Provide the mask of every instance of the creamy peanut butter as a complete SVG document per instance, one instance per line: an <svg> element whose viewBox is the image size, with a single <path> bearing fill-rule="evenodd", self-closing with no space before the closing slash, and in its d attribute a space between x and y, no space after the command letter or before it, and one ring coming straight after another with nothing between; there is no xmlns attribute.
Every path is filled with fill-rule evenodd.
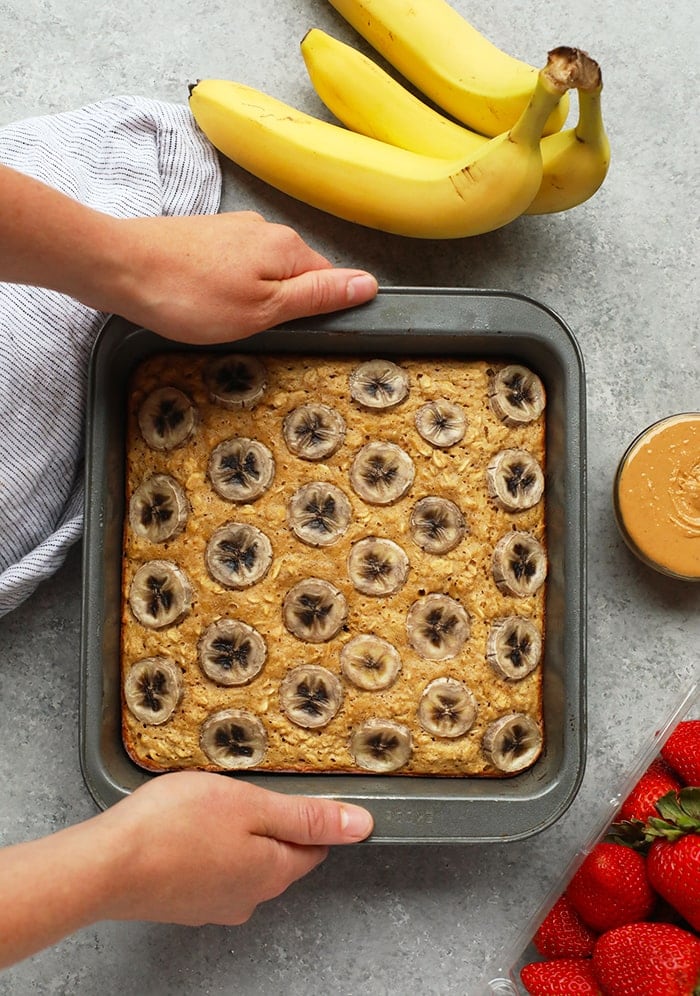
<svg viewBox="0 0 700 996"><path fill-rule="evenodd" d="M700 413L686 413L669 417L651 426L635 440L621 461L616 480L615 493L616 512L623 536L636 553L663 572L682 579L700 580Z"/></svg>

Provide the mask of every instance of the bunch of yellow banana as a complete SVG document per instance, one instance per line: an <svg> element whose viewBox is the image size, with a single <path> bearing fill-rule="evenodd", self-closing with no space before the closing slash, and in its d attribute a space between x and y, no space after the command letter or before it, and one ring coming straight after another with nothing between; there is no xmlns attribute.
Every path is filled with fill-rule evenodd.
<svg viewBox="0 0 700 996"><path fill-rule="evenodd" d="M361 52L318 29L311 29L301 42L301 49L310 79L318 96L339 121L354 131L411 151L447 159L465 158L481 150L488 141L487 137L454 122L423 102ZM543 164L542 179L536 196L524 213L541 214L567 210L587 200L598 190L608 171L610 152L601 112L601 78L598 72L578 87L579 115L575 127L545 135L540 142ZM471 105L462 100L465 116ZM495 109L500 105L495 101L490 106ZM561 109L562 100L554 111Z"/></svg>
<svg viewBox="0 0 700 996"><path fill-rule="evenodd" d="M203 80L190 87L190 105L194 118L215 147L239 165L284 192L340 218L399 235L433 239L465 237L497 229L523 214L565 209L589 197L605 177L609 151L600 115L601 76L597 63L578 49L561 47L550 51L547 64L540 72L501 53L442 0L330 0L334 7L363 33L374 46L443 109L487 134L474 133L428 107L362 54L314 28L302 41L302 51L314 88L345 128L311 116L262 92L228 80ZM576 128L559 133L567 115L566 92L574 87L580 91L580 117Z"/></svg>

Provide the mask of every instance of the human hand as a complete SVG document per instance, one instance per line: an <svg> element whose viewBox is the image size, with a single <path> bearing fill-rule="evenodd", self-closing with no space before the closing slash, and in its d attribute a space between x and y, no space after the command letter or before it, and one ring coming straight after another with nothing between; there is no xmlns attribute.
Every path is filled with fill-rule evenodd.
<svg viewBox="0 0 700 996"><path fill-rule="evenodd" d="M316 315L364 303L377 295L377 281L363 270L335 268L288 226L268 223L257 213L248 211L225 213L211 216L116 218L88 207L37 180L0 165L0 281L35 285L64 293L99 311L118 314L176 341L206 344L233 341L295 318Z"/></svg>
<svg viewBox="0 0 700 996"><path fill-rule="evenodd" d="M232 925L245 922L260 903L280 895L289 885L316 867L327 855L328 845L355 843L371 833L372 816L359 807L324 799L283 795L215 773L179 772L154 778L128 797L98 817L120 855L118 877L102 911L102 918L146 920L194 925L212 923Z"/></svg>
<svg viewBox="0 0 700 996"><path fill-rule="evenodd" d="M289 227L267 222L255 212L246 211L207 216L126 219L114 220L116 254L113 266L97 272L99 286L88 291L83 303L118 314L174 340L202 344L232 341L292 319L325 313L364 303L375 296L378 284L373 276L361 270L336 268Z"/></svg>

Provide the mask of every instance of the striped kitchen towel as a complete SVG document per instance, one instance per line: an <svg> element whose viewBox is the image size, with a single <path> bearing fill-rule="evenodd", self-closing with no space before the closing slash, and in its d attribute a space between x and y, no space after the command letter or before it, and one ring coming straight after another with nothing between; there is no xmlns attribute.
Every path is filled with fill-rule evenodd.
<svg viewBox="0 0 700 996"><path fill-rule="evenodd" d="M92 343L106 316L56 292L0 282L0 617L15 607L61 566L71 545L81 536L83 520L82 456L87 367ZM187 107L139 97L123 96L100 101L73 111L28 119L0 128L0 162L41 180L92 207L118 217L201 214L217 212L221 193L221 176L216 153L196 127Z"/></svg>

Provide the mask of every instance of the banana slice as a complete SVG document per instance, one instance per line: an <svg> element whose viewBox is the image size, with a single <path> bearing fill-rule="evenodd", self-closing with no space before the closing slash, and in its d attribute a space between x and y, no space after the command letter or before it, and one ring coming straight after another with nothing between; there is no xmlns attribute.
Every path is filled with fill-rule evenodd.
<svg viewBox="0 0 700 996"><path fill-rule="evenodd" d="M194 431L196 423L196 411L189 397L183 392L173 386L164 386L153 391L145 398L139 409L137 419L142 436L150 448L161 451L171 450L185 443Z"/></svg>
<svg viewBox="0 0 700 996"><path fill-rule="evenodd" d="M179 623L191 609L193 597L192 586L186 574L172 561L156 559L145 563L135 572L130 587L128 599L132 611L137 620L146 628L159 629Z"/></svg>
<svg viewBox="0 0 700 996"><path fill-rule="evenodd" d="M285 417L282 430L284 440L290 452L302 459L314 461L325 459L337 451L344 441L346 432L346 424L339 412L327 405L319 403L308 403L296 408Z"/></svg>
<svg viewBox="0 0 700 996"><path fill-rule="evenodd" d="M356 542L352 545L347 562L348 575L354 587L362 593L377 596L387 596L395 593L401 589L407 580L409 569L409 560L402 548L392 540L371 536Z"/></svg>
<svg viewBox="0 0 700 996"><path fill-rule="evenodd" d="M212 450L208 466L208 474L214 488L221 497L237 503L246 503L254 501L262 495L271 485L275 474L275 462L271 451L260 441L244 437L238 437L223 441Z"/></svg>
<svg viewBox="0 0 700 996"><path fill-rule="evenodd" d="M313 547L324 547L333 544L346 532L351 518L351 507L348 498L338 487L326 482L311 482L298 489L292 497L288 506L288 524L293 533L303 542Z"/></svg>
<svg viewBox="0 0 700 996"><path fill-rule="evenodd" d="M144 480L133 493L129 505L129 524L134 534L155 543L160 543L175 536L183 530L186 524L189 511L189 506L184 490L176 480L167 474L155 474Z"/></svg>
<svg viewBox="0 0 700 996"><path fill-rule="evenodd" d="M326 668L316 664L304 664L294 668L287 673L280 686L280 698L281 708L290 721L303 728L319 728L327 725L336 714L341 706L343 695L342 683L338 677Z"/></svg>
<svg viewBox="0 0 700 996"><path fill-rule="evenodd" d="M380 690L391 686L398 676L401 666L401 660L397 648L386 640L371 634L361 634L352 638L341 650L340 657L342 671L346 678L360 689L371 691Z"/></svg>
<svg viewBox="0 0 700 996"><path fill-rule="evenodd" d="M486 649L487 660L499 675L508 679L519 680L533 671L539 664L542 652L542 639L537 625L530 619L518 616L510 616L494 620L487 638Z"/></svg>
<svg viewBox="0 0 700 996"><path fill-rule="evenodd" d="M546 401L545 389L539 377L529 369L521 365L513 364L505 367L492 375L489 390L489 398L491 406L496 415L507 425L516 427L530 422L538 418L543 412Z"/></svg>
<svg viewBox="0 0 700 996"><path fill-rule="evenodd" d="M443 449L454 445L462 440L466 432L467 424L466 413L462 407L444 398L432 400L419 408L415 415L415 424L417 430L424 440L434 447Z"/></svg>
<svg viewBox="0 0 700 996"><path fill-rule="evenodd" d="M124 691L126 705L135 718L149 725L161 725L169 719L182 698L183 686L181 670L173 659L159 656L139 660L131 666L125 678Z"/></svg>
<svg viewBox="0 0 700 996"><path fill-rule="evenodd" d="M508 511L517 511L531 508L539 502L544 492L544 476L540 464L532 454L524 450L516 449L506 449L497 453L489 463L486 473L488 493L500 507Z"/></svg>
<svg viewBox="0 0 700 996"><path fill-rule="evenodd" d="M460 543L467 531L466 522L461 511L455 503L450 500L437 496L428 496L419 500L413 507L409 522L412 539L421 549L433 554L443 554L452 550Z"/></svg>
<svg viewBox="0 0 700 996"><path fill-rule="evenodd" d="M223 686L237 686L249 684L261 671L265 663L267 655L266 643L260 633L253 627L239 620L229 619L221 619L210 624L202 634L198 643L198 657L202 670L212 681Z"/></svg>
<svg viewBox="0 0 700 996"><path fill-rule="evenodd" d="M387 773L403 767L409 761L413 748L411 733L407 727L390 719L374 717L364 721L351 732L349 747L352 756L357 766L366 770L379 773Z"/></svg>
<svg viewBox="0 0 700 996"><path fill-rule="evenodd" d="M409 378L407 372L394 362L383 359L374 359L362 363L352 371L349 377L349 385L351 397L362 406L374 409L383 409L393 407L405 399L409 391Z"/></svg>
<svg viewBox="0 0 700 996"><path fill-rule="evenodd" d="M455 657L460 653L470 634L469 616L461 604L451 597L440 593L432 593L416 600L409 610L406 623L408 640L413 649L425 659L440 661Z"/></svg>
<svg viewBox="0 0 700 996"><path fill-rule="evenodd" d="M262 396L267 386L267 373L264 364L251 355L232 354L216 358L206 365L203 376L210 397L213 402L227 409L249 409L255 406Z"/></svg>
<svg viewBox="0 0 700 996"><path fill-rule="evenodd" d="M207 544L205 561L211 576L225 587L233 589L244 589L260 581L266 574L270 567L273 557L272 547L269 538L259 529L251 524L245 523L230 522L216 530Z"/></svg>
<svg viewBox="0 0 700 996"><path fill-rule="evenodd" d="M200 732L200 746L209 759L217 766L227 769L239 769L255 767L263 759L267 746L267 735L262 721L255 714L243 709L226 709L213 714L203 723Z"/></svg>
<svg viewBox="0 0 700 996"><path fill-rule="evenodd" d="M545 552L538 540L529 533L513 531L504 535L497 543L493 553L492 572L495 583L503 593L523 597L534 595L544 582L547 572L547 560Z"/></svg>
<svg viewBox="0 0 700 996"><path fill-rule="evenodd" d="M347 615L347 602L344 595L328 581L317 578L308 578L301 581L288 591L284 599L282 610L284 623L287 629L301 640L312 643L326 642L335 637L345 623Z"/></svg>
<svg viewBox="0 0 700 996"><path fill-rule="evenodd" d="M536 722L525 713L510 713L500 717L488 726L483 736L482 745L484 752L495 768L507 773L516 773L530 766L540 754L543 742L542 734Z"/></svg>
<svg viewBox="0 0 700 996"><path fill-rule="evenodd" d="M462 736L473 726L477 713L477 700L466 684L450 677L440 677L430 682L424 690L420 700L417 712L418 721L425 731L432 735L444 738L454 738Z"/></svg>
<svg viewBox="0 0 700 996"><path fill-rule="evenodd" d="M391 442L375 441L367 444L360 449L353 460L350 471L350 482L356 493L366 502L376 505L389 505L401 498L411 487L415 474L414 464L409 455L397 445Z"/></svg>

